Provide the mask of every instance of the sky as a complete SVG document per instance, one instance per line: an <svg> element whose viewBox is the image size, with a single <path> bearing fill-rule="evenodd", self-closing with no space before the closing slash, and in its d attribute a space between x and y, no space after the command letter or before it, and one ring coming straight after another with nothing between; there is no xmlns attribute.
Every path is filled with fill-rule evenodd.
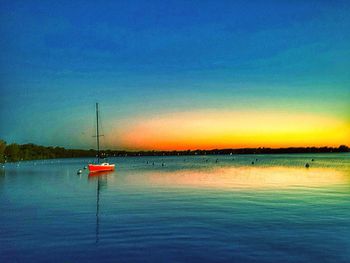
<svg viewBox="0 0 350 263"><path fill-rule="evenodd" d="M33 143L42 145L89 149L95 147L95 103L99 101L100 107L103 148L132 150L174 150L255 147L327 146L350 145L350 1L158 1L0 1L0 138L10 143Z"/></svg>

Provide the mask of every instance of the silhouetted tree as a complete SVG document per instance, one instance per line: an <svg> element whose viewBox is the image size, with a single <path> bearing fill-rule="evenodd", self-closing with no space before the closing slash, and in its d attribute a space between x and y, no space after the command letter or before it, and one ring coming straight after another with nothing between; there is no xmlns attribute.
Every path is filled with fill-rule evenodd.
<svg viewBox="0 0 350 263"><path fill-rule="evenodd" d="M6 142L4 140L0 140L0 163L3 163L5 160L5 156Z"/></svg>
<svg viewBox="0 0 350 263"><path fill-rule="evenodd" d="M11 161L19 161L20 159L20 148L18 144L11 144L6 147L5 152L6 157Z"/></svg>
<svg viewBox="0 0 350 263"><path fill-rule="evenodd" d="M346 145L343 145L339 146L338 150L341 152L349 152L349 147L345 146Z"/></svg>

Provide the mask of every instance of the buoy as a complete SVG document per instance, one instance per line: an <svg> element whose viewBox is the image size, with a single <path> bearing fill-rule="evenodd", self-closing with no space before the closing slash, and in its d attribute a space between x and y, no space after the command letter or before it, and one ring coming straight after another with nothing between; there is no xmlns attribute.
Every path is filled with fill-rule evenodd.
<svg viewBox="0 0 350 263"><path fill-rule="evenodd" d="M310 161L314 161L314 159L313 159Z"/></svg>
<svg viewBox="0 0 350 263"><path fill-rule="evenodd" d="M166 166L164 165L166 164L162 163L162 167Z"/></svg>
<svg viewBox="0 0 350 263"><path fill-rule="evenodd" d="M81 174L82 172L82 170L80 168L77 172L77 174Z"/></svg>
<svg viewBox="0 0 350 263"><path fill-rule="evenodd" d="M306 163L305 166L307 168L309 168L310 167L309 163Z"/></svg>
<svg viewBox="0 0 350 263"><path fill-rule="evenodd" d="M84 169L87 169L86 165L85 167L84 165Z"/></svg>
<svg viewBox="0 0 350 263"><path fill-rule="evenodd" d="M252 161L252 165L254 165L254 161Z"/></svg>

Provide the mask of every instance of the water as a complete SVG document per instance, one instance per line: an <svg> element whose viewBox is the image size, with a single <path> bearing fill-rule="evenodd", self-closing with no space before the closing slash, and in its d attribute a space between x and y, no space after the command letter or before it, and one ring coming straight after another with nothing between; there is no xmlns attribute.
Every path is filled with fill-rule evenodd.
<svg viewBox="0 0 350 263"><path fill-rule="evenodd" d="M88 163L89 159L68 159L22 162L18 164L7 164L0 172L0 262L300 262L350 262L350 154L299 154L295 155L252 155L173 157L137 157L115 158L116 172L99 176L88 176L86 169L80 176L75 172ZM310 168L304 168L308 161Z"/></svg>

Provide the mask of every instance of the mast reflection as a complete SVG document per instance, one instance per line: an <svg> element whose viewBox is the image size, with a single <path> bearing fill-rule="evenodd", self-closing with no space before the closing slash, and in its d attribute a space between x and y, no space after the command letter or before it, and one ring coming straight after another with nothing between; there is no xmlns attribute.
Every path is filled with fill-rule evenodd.
<svg viewBox="0 0 350 263"><path fill-rule="evenodd" d="M100 191L105 188L107 187L107 175L111 173L112 172L101 172L97 173L90 173L88 176L88 180L91 181L96 181L96 219L95 238L95 243L97 244L99 243L100 223L99 215L100 209Z"/></svg>

